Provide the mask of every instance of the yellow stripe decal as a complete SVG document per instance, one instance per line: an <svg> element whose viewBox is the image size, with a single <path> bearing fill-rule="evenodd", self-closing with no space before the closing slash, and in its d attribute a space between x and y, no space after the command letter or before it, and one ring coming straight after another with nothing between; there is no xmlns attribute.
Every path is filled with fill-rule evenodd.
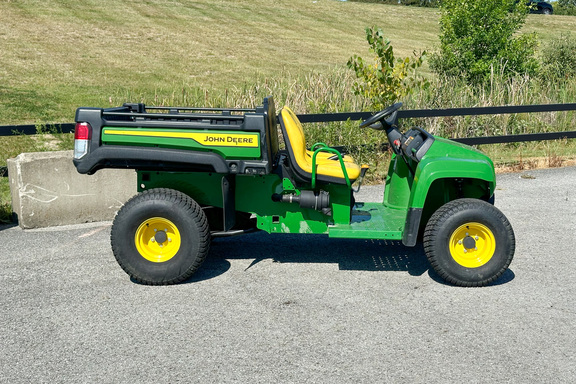
<svg viewBox="0 0 576 384"><path fill-rule="evenodd" d="M109 135L131 136L169 138L175 138L192 139L204 146L244 147L248 147L257 148L259 145L258 134L232 134L188 132L145 131L137 131L114 129L104 129L102 133Z"/></svg>

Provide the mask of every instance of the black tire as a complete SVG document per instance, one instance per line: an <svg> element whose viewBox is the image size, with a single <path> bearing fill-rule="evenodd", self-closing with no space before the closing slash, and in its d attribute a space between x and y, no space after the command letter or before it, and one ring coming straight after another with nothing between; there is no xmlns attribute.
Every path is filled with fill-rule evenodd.
<svg viewBox="0 0 576 384"><path fill-rule="evenodd" d="M114 220L111 232L112 249L117 262L127 274L140 283L152 285L164 285L180 283L188 279L199 267L206 257L209 249L210 236L207 218L199 205L187 195L171 189L153 189L141 193L129 200L118 213Z"/></svg>
<svg viewBox="0 0 576 384"><path fill-rule="evenodd" d="M506 270L512 261L515 249L515 238L513 230L508 220L497 208L487 202L476 199L458 199L445 204L434 213L426 226L424 237L424 246L427 257L434 270L446 281L457 286L485 286L497 280Z"/></svg>

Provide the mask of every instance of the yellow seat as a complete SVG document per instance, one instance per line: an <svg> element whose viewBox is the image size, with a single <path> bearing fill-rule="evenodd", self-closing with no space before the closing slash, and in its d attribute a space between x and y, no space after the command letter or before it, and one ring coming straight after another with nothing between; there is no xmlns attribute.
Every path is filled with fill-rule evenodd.
<svg viewBox="0 0 576 384"><path fill-rule="evenodd" d="M323 163L331 162L334 161L338 161L338 160L337 156L333 153L327 152L319 152L316 157L316 161L318 164ZM351 156L347 155L342 155L342 157L345 163L354 163L354 161ZM312 161L312 157L314 152L309 150L306 150L306 157L309 158L310 164Z"/></svg>
<svg viewBox="0 0 576 384"><path fill-rule="evenodd" d="M280 117L280 122L291 164L296 173L302 178L308 181L312 178L313 151L307 150L302 126L296 115L286 106L281 110ZM331 152L319 152L316 157L316 171L317 179L321 181L346 184L346 180L339 160L335 154ZM344 164L350 183L354 182L360 175L361 171L361 167L355 163L351 157L345 155L343 158Z"/></svg>

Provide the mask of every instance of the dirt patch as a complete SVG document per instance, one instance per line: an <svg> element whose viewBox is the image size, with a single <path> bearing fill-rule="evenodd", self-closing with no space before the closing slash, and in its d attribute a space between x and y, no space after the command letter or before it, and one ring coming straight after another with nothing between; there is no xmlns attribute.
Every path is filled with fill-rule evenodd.
<svg viewBox="0 0 576 384"><path fill-rule="evenodd" d="M541 157L521 158L516 161L495 164L495 169L496 173L509 173L535 169L555 168L569 166L576 166L576 157L570 156L549 155L551 156Z"/></svg>

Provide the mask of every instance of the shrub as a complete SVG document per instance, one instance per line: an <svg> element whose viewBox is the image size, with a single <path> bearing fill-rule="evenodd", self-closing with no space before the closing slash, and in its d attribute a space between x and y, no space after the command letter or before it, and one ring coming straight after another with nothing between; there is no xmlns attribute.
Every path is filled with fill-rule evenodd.
<svg viewBox="0 0 576 384"><path fill-rule="evenodd" d="M487 81L493 73L501 74L506 78L527 74L531 76L537 72L538 64L534 56L537 43L535 34L517 34L518 30L523 26L529 9L524 2L515 0L443 0L441 7L440 27L441 31L439 51L431 57L431 69L441 75L453 77L463 76L468 82L475 84L481 84Z"/></svg>
<svg viewBox="0 0 576 384"><path fill-rule="evenodd" d="M558 15L572 15L572 16L576 15L576 0L558 0L554 5L554 13Z"/></svg>
<svg viewBox="0 0 576 384"><path fill-rule="evenodd" d="M414 57L396 58L390 41L385 38L381 29L374 27L365 29L370 50L374 55L374 64L369 63L360 57L355 55L348 60L347 66L355 71L357 79L353 86L354 93L370 100L372 109L381 109L411 93L415 88L428 86L427 80L416 74L416 70L422 66L426 52L419 54L414 53Z"/></svg>
<svg viewBox="0 0 576 384"><path fill-rule="evenodd" d="M555 4L554 7L554 14L557 15L563 15L576 16L576 6L571 5L563 6Z"/></svg>
<svg viewBox="0 0 576 384"><path fill-rule="evenodd" d="M567 33L551 41L542 51L543 74L544 78L551 80L567 79L576 75L576 39Z"/></svg>

